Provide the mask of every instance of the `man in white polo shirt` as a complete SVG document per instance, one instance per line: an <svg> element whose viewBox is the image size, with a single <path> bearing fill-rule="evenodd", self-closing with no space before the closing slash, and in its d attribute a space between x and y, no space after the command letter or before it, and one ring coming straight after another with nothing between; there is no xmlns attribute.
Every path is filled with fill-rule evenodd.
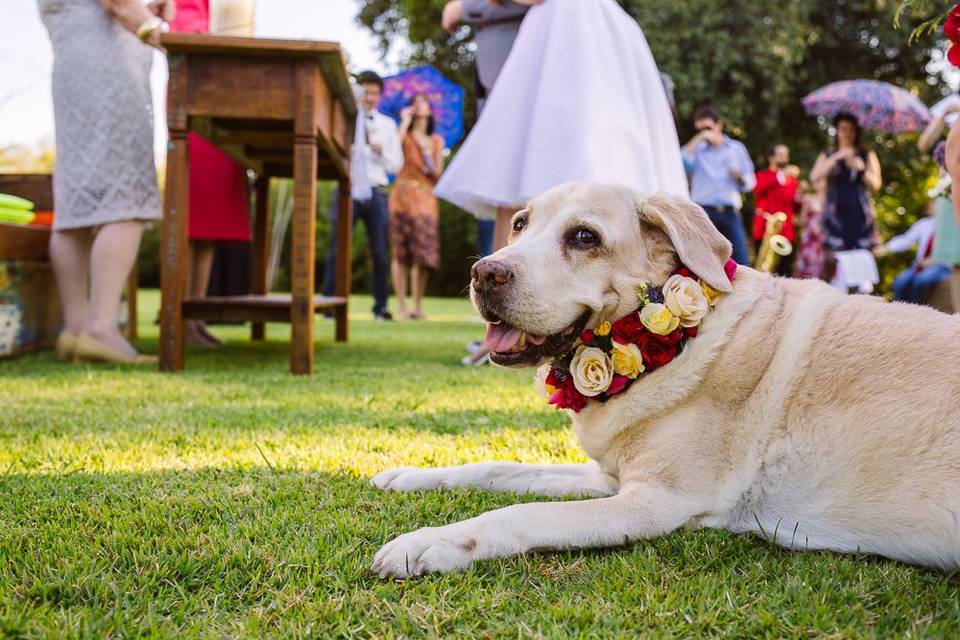
<svg viewBox="0 0 960 640"><path fill-rule="evenodd" d="M383 88L383 79L373 71L363 71L357 78L363 90L361 105L364 112L365 142L354 146L353 152L365 158L366 178L372 188L372 194L369 200L353 200L353 222L363 221L373 261L373 315L376 320L391 320L392 316L386 307L389 294L389 268L388 245L389 215L386 189L389 183L389 175L398 173L403 164L403 154L397 126L394 120L378 111ZM335 287L336 243L332 240L329 245L323 287L324 295L333 296ZM331 211L331 238L336 238L338 219L337 197L334 196Z"/></svg>

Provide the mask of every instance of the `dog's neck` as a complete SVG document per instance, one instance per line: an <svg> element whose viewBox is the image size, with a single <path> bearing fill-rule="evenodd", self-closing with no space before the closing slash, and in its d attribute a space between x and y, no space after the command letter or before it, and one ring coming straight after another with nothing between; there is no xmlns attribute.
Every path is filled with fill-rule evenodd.
<svg viewBox="0 0 960 640"><path fill-rule="evenodd" d="M603 455L614 450L609 444L623 429L646 421L669 408L680 406L698 390L705 380L706 374L730 341L740 321L768 291L774 285L773 277L747 268L740 268L732 293L723 296L701 325L699 333L674 360L665 366L644 376L621 394L604 403L591 403L578 413L571 413L574 429L586 453L606 467L614 461L603 461Z"/></svg>

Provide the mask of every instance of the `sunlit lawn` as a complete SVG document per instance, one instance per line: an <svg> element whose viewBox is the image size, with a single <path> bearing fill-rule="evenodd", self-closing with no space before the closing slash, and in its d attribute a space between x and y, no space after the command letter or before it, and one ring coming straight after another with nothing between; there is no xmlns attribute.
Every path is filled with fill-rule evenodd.
<svg viewBox="0 0 960 640"><path fill-rule="evenodd" d="M310 378L287 374L286 326L270 325L267 343L251 344L245 327L216 328L231 344L217 353L190 351L186 373L172 375L126 367L60 364L46 353L0 363L0 637L451 636L471 637L608 636L850 637L860 635L954 637L960 632L960 592L953 578L881 560L785 552L758 539L713 532L683 532L625 549L547 554L477 564L467 573L404 583L382 582L366 570L377 548L392 536L422 526L447 523L516 501L517 497L479 492L383 494L368 485L368 476L391 466L453 464L492 458L532 462L583 460L563 415L544 406L532 391L530 372L462 368L463 344L482 333L464 300L430 300L427 323L372 323L367 298L355 299L352 341L334 344L332 323L317 321L316 373ZM141 348L156 350L155 292L142 293Z"/></svg>

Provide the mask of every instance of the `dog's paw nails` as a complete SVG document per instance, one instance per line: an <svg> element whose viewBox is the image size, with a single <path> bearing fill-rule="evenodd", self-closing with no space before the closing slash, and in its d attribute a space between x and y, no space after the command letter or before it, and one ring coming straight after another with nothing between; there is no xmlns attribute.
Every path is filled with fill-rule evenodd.
<svg viewBox="0 0 960 640"><path fill-rule="evenodd" d="M379 575L380 579L404 579L422 576L434 572L446 573L467 568L472 561L476 543L472 538L459 543L443 535L443 528L424 528L417 531L402 535L383 546L377 553L371 566L371 571Z"/></svg>
<svg viewBox="0 0 960 640"><path fill-rule="evenodd" d="M434 469L426 469L407 467L401 467L379 473L371 479L371 483L376 487L383 490L404 491L410 491L440 488L444 487L443 476Z"/></svg>

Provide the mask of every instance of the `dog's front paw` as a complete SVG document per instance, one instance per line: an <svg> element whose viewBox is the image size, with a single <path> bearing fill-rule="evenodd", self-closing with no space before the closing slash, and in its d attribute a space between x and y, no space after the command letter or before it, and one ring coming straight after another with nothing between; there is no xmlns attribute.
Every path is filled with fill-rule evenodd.
<svg viewBox="0 0 960 640"><path fill-rule="evenodd" d="M430 490L444 487L444 476L439 469L429 469L410 467L401 467L379 473L371 479L371 483L378 488L384 490L403 491Z"/></svg>
<svg viewBox="0 0 960 640"><path fill-rule="evenodd" d="M416 531L399 536L382 547L375 556L371 570L383 578L403 579L422 576L432 572L446 573L466 569L474 559L477 545L477 541L470 536L453 530L449 527L426 527Z"/></svg>

